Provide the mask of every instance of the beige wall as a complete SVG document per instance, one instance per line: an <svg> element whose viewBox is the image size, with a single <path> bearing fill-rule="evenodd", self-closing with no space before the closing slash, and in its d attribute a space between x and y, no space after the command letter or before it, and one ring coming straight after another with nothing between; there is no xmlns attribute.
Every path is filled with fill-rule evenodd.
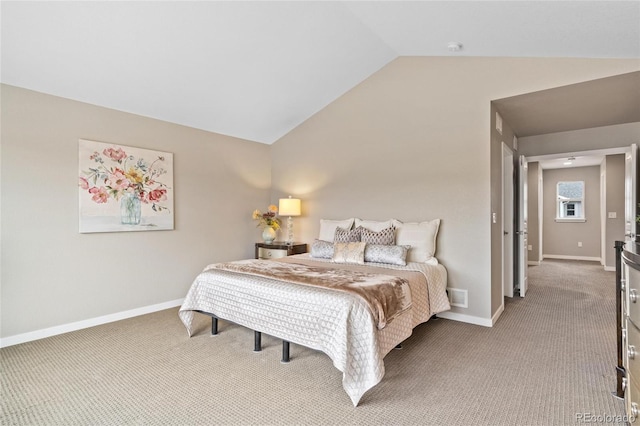
<svg viewBox="0 0 640 426"><path fill-rule="evenodd" d="M544 222L543 229L543 256L562 256L601 259L600 187L600 166L590 166L565 169L551 169L543 171L543 218ZM585 212L586 222L578 222L574 223L556 222L556 186L559 181L585 181ZM582 242L582 247L578 247L578 242Z"/></svg>
<svg viewBox="0 0 640 426"><path fill-rule="evenodd" d="M256 208L265 208L269 202L270 174L269 146L210 133L134 115L3 85L1 89L2 252L1 267L1 337L6 337L171 301L183 298L195 276L210 262L253 257L253 244L260 236L249 215ZM78 234L78 142L80 138L170 152L174 153L175 230L120 233Z"/></svg>
<svg viewBox="0 0 640 426"><path fill-rule="evenodd" d="M305 122L271 147L3 85L0 90L2 112L1 191L1 332L2 338L183 298L195 275L209 262L251 257L259 232L250 219L250 212L291 193L303 199L303 216L296 219L296 240L310 242L317 236L320 218L362 217L372 219L396 218L407 221L442 218L437 255L449 271L449 286L469 290L469 308L452 310L466 319L490 321L502 290L499 276L494 272L502 246L492 243L491 213L499 208L500 182L494 179L501 160L491 140L490 100L638 70L638 60L541 58L450 58L402 57L392 62ZM77 153L79 138L174 152L175 230L137 233L78 234Z"/></svg>
<svg viewBox="0 0 640 426"><path fill-rule="evenodd" d="M491 243L496 225L491 225L491 213L499 210L501 183L498 179L501 159L498 141L492 142L490 104L492 100L637 70L640 64L635 60L598 60L554 58L474 58L401 57L392 62L273 144L272 198L292 194L303 199L304 216L296 220L298 240L310 241L318 235L319 219L357 217L372 219L396 218L407 221L442 218L436 255L449 270L449 286L469 290L469 309L454 308L452 312L488 322L500 307L501 279L499 273L501 245Z"/></svg>

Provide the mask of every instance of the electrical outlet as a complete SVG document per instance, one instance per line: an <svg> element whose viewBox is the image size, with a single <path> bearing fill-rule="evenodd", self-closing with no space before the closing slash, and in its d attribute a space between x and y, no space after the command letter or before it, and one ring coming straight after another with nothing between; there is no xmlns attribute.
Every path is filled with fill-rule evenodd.
<svg viewBox="0 0 640 426"><path fill-rule="evenodd" d="M528 245L527 249L528 247L528 251L531 251L532 249L532 245Z"/></svg>
<svg viewBox="0 0 640 426"><path fill-rule="evenodd" d="M497 223L497 213L493 212L492 215L492 223L495 223L493 224Z"/></svg>
<svg viewBox="0 0 640 426"><path fill-rule="evenodd" d="M613 219L617 218L617 212L608 212L608 218Z"/></svg>
<svg viewBox="0 0 640 426"><path fill-rule="evenodd" d="M583 247L582 242L578 242L577 245L578 243L578 247L582 247L582 245Z"/></svg>

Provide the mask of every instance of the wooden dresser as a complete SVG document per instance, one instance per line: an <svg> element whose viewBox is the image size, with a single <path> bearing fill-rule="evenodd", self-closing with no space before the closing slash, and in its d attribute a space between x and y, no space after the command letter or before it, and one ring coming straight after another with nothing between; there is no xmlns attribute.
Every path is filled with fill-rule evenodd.
<svg viewBox="0 0 640 426"><path fill-rule="evenodd" d="M615 242L618 255L616 273L618 292L617 308L618 326L618 387L616 391L617 396L624 397L626 414L629 420L638 418L640 411L640 245L635 242Z"/></svg>

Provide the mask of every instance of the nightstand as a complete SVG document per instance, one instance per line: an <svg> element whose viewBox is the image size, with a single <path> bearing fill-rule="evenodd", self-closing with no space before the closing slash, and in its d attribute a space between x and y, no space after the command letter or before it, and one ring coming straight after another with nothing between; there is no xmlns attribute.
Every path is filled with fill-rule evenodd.
<svg viewBox="0 0 640 426"><path fill-rule="evenodd" d="M303 243L296 243L288 244L284 242L275 241L271 244L263 243L255 243L255 259L275 259L297 254L302 254L307 252L307 245Z"/></svg>

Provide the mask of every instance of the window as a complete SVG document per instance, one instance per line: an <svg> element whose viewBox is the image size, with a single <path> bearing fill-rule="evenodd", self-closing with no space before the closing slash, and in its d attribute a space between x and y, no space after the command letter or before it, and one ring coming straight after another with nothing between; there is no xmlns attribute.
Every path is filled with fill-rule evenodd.
<svg viewBox="0 0 640 426"><path fill-rule="evenodd" d="M584 212L584 181L568 181L566 182L558 182L557 187L557 212L556 221L584 221L586 220Z"/></svg>

